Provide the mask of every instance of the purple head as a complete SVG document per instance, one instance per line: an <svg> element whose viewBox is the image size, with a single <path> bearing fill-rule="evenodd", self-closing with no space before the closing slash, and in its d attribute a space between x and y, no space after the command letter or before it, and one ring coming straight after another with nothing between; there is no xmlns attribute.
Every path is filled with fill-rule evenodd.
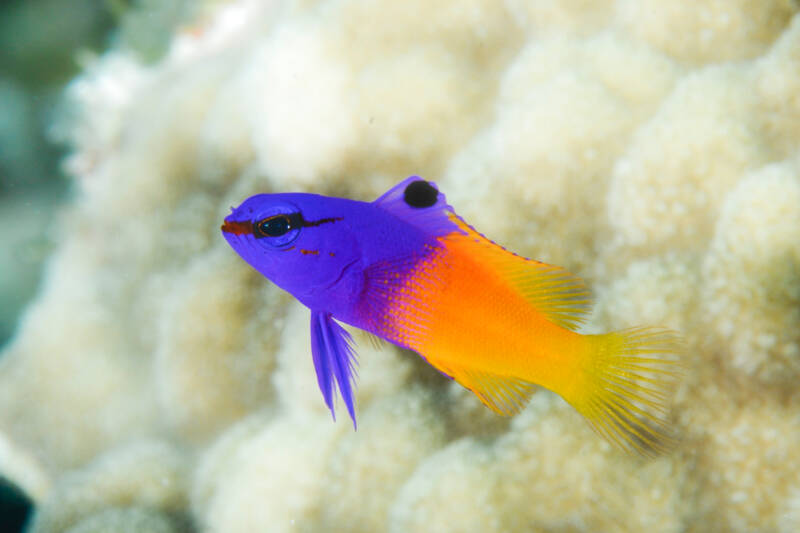
<svg viewBox="0 0 800 533"><path fill-rule="evenodd" d="M336 298L327 291L346 278L347 271L358 264L361 257L357 240L344 215L353 209L349 204L358 203L348 200L301 193L280 194L261 194L250 197L226 217L221 229L224 237L236 252L252 266L274 283L292 294L311 308L334 307Z"/></svg>

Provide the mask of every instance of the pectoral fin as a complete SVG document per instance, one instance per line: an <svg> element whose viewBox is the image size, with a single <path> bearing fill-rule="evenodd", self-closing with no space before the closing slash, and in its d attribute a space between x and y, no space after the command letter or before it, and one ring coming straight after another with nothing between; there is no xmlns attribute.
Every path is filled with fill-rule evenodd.
<svg viewBox="0 0 800 533"><path fill-rule="evenodd" d="M356 425L354 399L354 394L356 355L351 347L352 340L351 335L337 323L328 312L312 311L311 318L311 337L312 353L319 386L325 402L335 419L335 412L333 402L334 390L337 386L355 427Z"/></svg>

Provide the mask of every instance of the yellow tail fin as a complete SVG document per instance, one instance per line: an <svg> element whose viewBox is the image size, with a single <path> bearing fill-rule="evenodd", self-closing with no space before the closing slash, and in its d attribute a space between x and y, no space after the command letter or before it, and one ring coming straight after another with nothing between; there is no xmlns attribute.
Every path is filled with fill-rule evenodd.
<svg viewBox="0 0 800 533"><path fill-rule="evenodd" d="M682 342L678 334L663 328L641 327L606 334L585 336L591 347L582 364L582 375L564 396L589 422L593 428L611 442L626 450L634 450L644 455L653 455L667 450L674 440L667 422L669 403L681 372L680 354L683 350Z"/></svg>

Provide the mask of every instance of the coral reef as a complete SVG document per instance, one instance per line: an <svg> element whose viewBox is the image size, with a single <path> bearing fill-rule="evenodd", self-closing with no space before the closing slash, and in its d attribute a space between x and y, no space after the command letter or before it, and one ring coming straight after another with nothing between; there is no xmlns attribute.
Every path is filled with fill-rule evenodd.
<svg viewBox="0 0 800 533"><path fill-rule="evenodd" d="M78 193L71 207L48 220L55 244L42 289L0 362L0 471L29 492L39 504L32 531L443 531L797 531L800 527L800 328L800 6L791 0L638 2L630 0L389 2L238 0L210 5L173 36L165 56L146 65L121 45L99 58L68 90L76 116L66 127L74 147L67 163ZM410 173L436 180L458 212L485 234L523 255L565 266L588 280L598 300L588 332L654 323L681 330L687 339L686 376L675 401L674 423L682 439L672 453L649 461L614 450L557 396L539 391L527 409L511 420L496 417L412 354L359 340L358 432L345 420L333 422L319 395L311 361L306 310L239 261L218 233L229 207L256 192L303 190L369 200Z"/></svg>
<svg viewBox="0 0 800 533"><path fill-rule="evenodd" d="M99 44L111 25L107 10L99 9L93 0L77 0L68 3L45 0L37 2L8 2L0 4L0 99L0 252L0 348L6 344L16 327L22 309L34 296L41 277L43 264L51 247L46 226L38 223L40 213L52 211L62 200L68 183L58 168L63 151L46 140L53 137L49 118L61 99L63 86L81 71L75 57L76 51L84 52Z"/></svg>

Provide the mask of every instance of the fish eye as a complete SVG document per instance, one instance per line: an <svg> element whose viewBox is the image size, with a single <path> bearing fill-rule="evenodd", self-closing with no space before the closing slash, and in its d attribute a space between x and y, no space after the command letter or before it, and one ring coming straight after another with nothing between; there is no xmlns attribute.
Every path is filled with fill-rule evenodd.
<svg viewBox="0 0 800 533"><path fill-rule="evenodd" d="M299 234L302 225L302 221L299 213L281 214L270 216L254 223L253 226L253 233L256 238L265 238L272 246L283 246L288 244L294 240Z"/></svg>
<svg viewBox="0 0 800 533"><path fill-rule="evenodd" d="M261 235L268 237L277 237L287 234L292 227L290 219L287 215L277 215L258 222L256 228Z"/></svg>

